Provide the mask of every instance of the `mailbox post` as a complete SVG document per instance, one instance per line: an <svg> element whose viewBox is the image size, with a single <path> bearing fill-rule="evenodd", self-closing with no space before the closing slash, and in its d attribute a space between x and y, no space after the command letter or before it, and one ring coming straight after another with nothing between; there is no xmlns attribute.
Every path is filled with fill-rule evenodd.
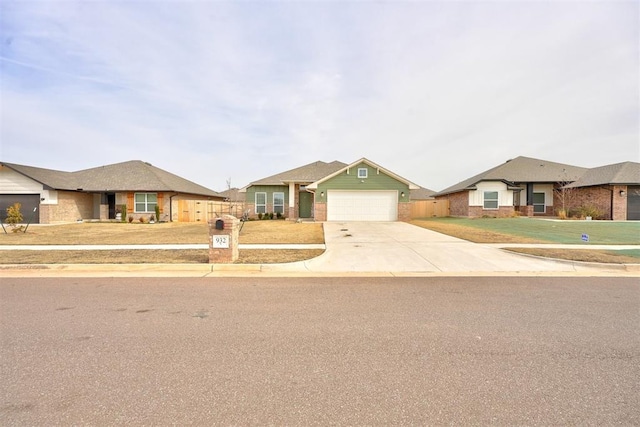
<svg viewBox="0 0 640 427"><path fill-rule="evenodd" d="M224 215L220 218L208 221L209 229L209 263L233 263L238 259L239 255L238 243L239 235L239 228L240 220L230 215Z"/></svg>

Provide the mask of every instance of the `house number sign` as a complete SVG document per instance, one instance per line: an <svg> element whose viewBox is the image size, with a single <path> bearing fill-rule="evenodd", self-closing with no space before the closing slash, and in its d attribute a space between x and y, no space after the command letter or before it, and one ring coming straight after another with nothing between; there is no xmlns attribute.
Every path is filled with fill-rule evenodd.
<svg viewBox="0 0 640 427"><path fill-rule="evenodd" d="M229 235L214 235L213 237L212 235L213 243L213 248L229 248Z"/></svg>

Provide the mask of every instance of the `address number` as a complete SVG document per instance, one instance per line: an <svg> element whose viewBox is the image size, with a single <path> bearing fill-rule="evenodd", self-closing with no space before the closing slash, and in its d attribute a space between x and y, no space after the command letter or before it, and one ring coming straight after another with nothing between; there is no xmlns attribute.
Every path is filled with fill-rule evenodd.
<svg viewBox="0 0 640 427"><path fill-rule="evenodd" d="M229 248L229 236L227 235L216 235L218 236L213 236L213 248Z"/></svg>

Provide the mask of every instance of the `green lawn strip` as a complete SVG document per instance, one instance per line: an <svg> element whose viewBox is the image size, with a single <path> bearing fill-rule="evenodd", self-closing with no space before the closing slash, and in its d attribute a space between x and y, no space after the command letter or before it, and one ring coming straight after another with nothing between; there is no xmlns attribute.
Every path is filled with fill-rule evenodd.
<svg viewBox="0 0 640 427"><path fill-rule="evenodd" d="M460 226L470 227L496 233L513 235L525 238L547 241L551 243L570 244L640 244L640 223L632 222L588 221L556 221L532 218L520 218L479 218L475 219L461 218L434 218L425 220ZM588 243L583 239L583 235L588 236Z"/></svg>

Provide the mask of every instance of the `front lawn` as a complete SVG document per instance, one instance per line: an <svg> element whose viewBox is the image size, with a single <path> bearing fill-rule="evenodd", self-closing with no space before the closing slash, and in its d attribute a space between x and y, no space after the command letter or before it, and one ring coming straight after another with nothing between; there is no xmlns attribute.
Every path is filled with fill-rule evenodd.
<svg viewBox="0 0 640 427"><path fill-rule="evenodd" d="M640 222L632 222L553 220L534 218L516 217L518 218L433 218L413 220L412 224L477 243L547 243L570 244L640 244ZM589 241L583 241L583 235L588 235Z"/></svg>

